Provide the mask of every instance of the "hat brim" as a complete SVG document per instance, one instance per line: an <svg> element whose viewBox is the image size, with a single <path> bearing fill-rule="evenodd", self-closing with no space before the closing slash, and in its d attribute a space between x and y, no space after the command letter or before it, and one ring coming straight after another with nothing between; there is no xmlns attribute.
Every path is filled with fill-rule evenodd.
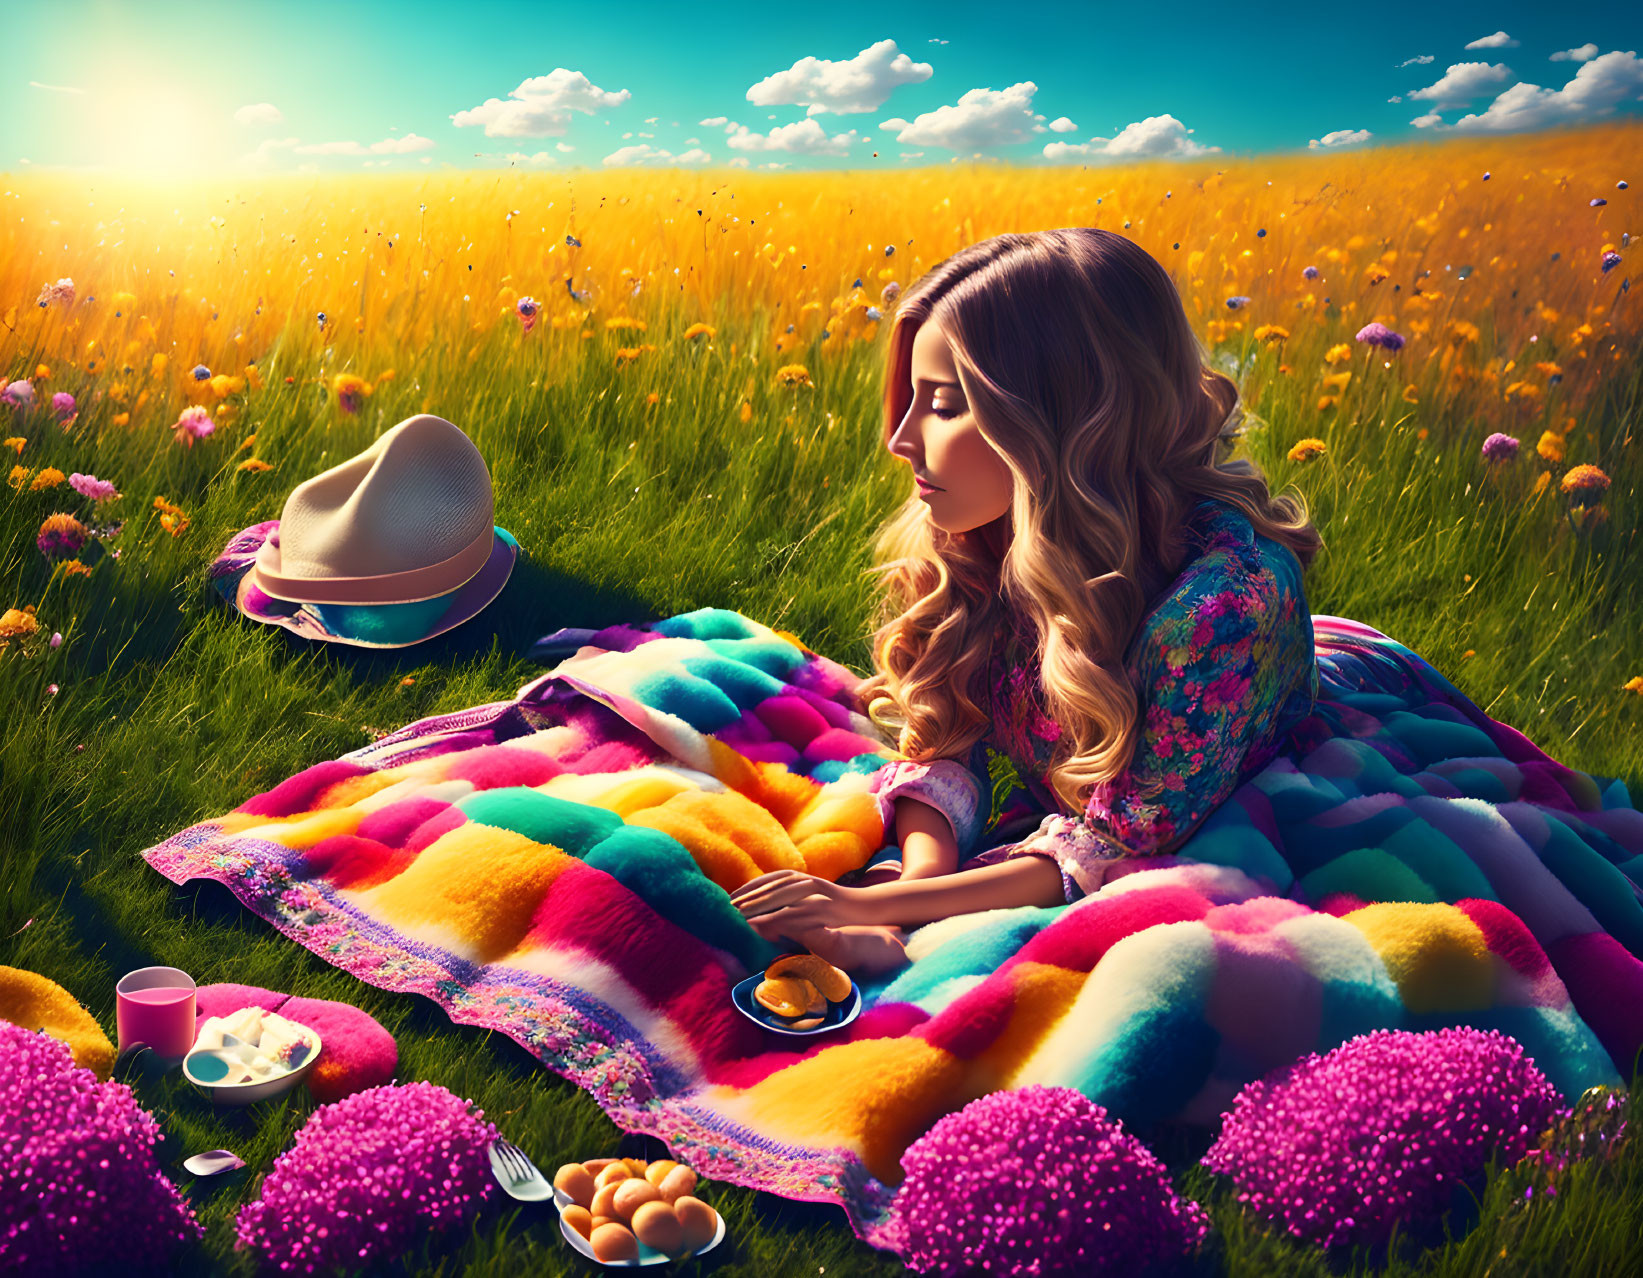
<svg viewBox="0 0 1643 1278"><path fill-rule="evenodd" d="M519 551L516 542L508 532L496 526L489 558L477 573L450 595L445 610L422 632L413 637L390 642L366 638L347 633L334 622L336 617L370 612L371 605L342 609L329 605L297 604L274 598L256 587L252 571L240 573L232 602L241 613L257 622L280 626L304 638L359 647L385 649L409 647L437 636L476 616L501 593L515 565ZM271 521L269 532L279 521Z"/></svg>

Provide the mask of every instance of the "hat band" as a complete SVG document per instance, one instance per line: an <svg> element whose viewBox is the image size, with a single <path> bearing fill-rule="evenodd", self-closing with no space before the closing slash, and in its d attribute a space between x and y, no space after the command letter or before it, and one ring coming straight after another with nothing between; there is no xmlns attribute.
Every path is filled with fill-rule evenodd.
<svg viewBox="0 0 1643 1278"><path fill-rule="evenodd" d="M288 602L327 604L377 604L417 602L450 592L477 574L490 558L496 534L489 525L469 546L441 562L399 572L357 577L291 577L269 567L279 554L279 547L270 539L259 548L252 570L254 581L265 593Z"/></svg>

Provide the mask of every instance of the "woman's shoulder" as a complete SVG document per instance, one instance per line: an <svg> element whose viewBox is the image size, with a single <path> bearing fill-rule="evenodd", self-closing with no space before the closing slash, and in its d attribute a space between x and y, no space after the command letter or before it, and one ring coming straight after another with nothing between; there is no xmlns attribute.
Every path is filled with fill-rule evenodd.
<svg viewBox="0 0 1643 1278"><path fill-rule="evenodd" d="M1182 646L1201 651L1229 632L1246 632L1309 621L1299 560L1287 546L1258 533L1247 516L1234 505L1208 498L1195 506L1187 518L1188 557L1176 577L1149 612L1138 636L1137 659L1149 647L1156 653L1161 646L1179 658Z"/></svg>

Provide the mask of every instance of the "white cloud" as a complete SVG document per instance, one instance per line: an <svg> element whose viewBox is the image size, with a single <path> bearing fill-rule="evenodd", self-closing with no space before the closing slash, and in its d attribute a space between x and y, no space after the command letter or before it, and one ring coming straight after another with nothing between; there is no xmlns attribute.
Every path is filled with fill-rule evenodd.
<svg viewBox="0 0 1643 1278"><path fill-rule="evenodd" d="M699 120L698 124L703 127L718 127L727 124L727 117L723 116L716 116Z"/></svg>
<svg viewBox="0 0 1643 1278"><path fill-rule="evenodd" d="M516 165L534 165L539 166L556 164L556 158L549 152L544 150L531 154L520 152L511 152L503 153L501 157Z"/></svg>
<svg viewBox="0 0 1643 1278"><path fill-rule="evenodd" d="M1492 65L1484 62L1467 62L1450 65L1442 78L1425 88L1409 92L1406 96L1411 100L1430 100L1438 107L1463 105L1480 96L1498 91L1514 74L1503 64Z"/></svg>
<svg viewBox="0 0 1643 1278"><path fill-rule="evenodd" d="M1464 48L1469 50L1474 49L1510 48L1518 47L1520 42L1512 38L1502 30L1498 30L1494 33L1466 44Z"/></svg>
<svg viewBox="0 0 1643 1278"><path fill-rule="evenodd" d="M658 122L660 117L648 117L642 122L653 125Z"/></svg>
<svg viewBox="0 0 1643 1278"><path fill-rule="evenodd" d="M800 59L791 68L766 77L747 90L747 101L756 105L805 105L808 115L862 113L877 110L898 86L926 81L934 73L931 64L915 62L899 50L894 39L884 39L863 50L852 59L836 62L811 56Z"/></svg>
<svg viewBox="0 0 1643 1278"><path fill-rule="evenodd" d="M790 167L790 162L769 161L759 167L766 169L775 170Z"/></svg>
<svg viewBox="0 0 1643 1278"><path fill-rule="evenodd" d="M676 155L647 143L620 148L604 158L603 163L610 167L628 167L654 164L659 165L687 165L704 163L712 159L708 153L696 147Z"/></svg>
<svg viewBox="0 0 1643 1278"><path fill-rule="evenodd" d="M1063 116L1051 121L1048 126L1049 130L1060 133L1076 131L1077 125L1067 117Z"/></svg>
<svg viewBox="0 0 1643 1278"><path fill-rule="evenodd" d="M450 117L455 127L483 126L486 137L531 137L562 136L568 127L572 110L591 115L604 108L619 106L631 98L629 90L609 92L594 86L583 73L560 67L545 76L528 78L508 94L511 101L491 98L477 107L461 111Z"/></svg>
<svg viewBox="0 0 1643 1278"><path fill-rule="evenodd" d="M1085 144L1047 143L1042 152L1050 160L1087 159L1101 157L1145 158L1185 158L1219 152L1220 147L1206 147L1192 140L1188 135L1194 132L1168 113L1131 123L1111 139L1095 138Z"/></svg>
<svg viewBox="0 0 1643 1278"><path fill-rule="evenodd" d="M32 80L28 82L30 86L51 91L78 94L82 94L86 91L80 87L53 85Z"/></svg>
<svg viewBox="0 0 1643 1278"><path fill-rule="evenodd" d="M282 139L264 139L255 150L240 157L240 163L243 167L259 169L266 168L274 162L276 152L297 148L300 138L291 137Z"/></svg>
<svg viewBox="0 0 1643 1278"><path fill-rule="evenodd" d="M301 154L363 156L377 154L408 154L432 149L436 145L431 139L413 133L397 138L389 138L367 145L354 141L343 141L298 145L294 149Z"/></svg>
<svg viewBox="0 0 1643 1278"><path fill-rule="evenodd" d="M879 127L896 135L902 145L935 146L957 151L1008 145L1029 140L1032 133L1043 131L1044 117L1032 111L1032 99L1037 87L1033 81L1024 81L999 92L985 87L969 90L954 105L944 105L918 116L911 122L898 118L879 122Z"/></svg>
<svg viewBox="0 0 1643 1278"><path fill-rule="evenodd" d="M1622 101L1643 100L1643 63L1633 51L1611 51L1581 65L1571 80L1558 91L1523 82L1500 94L1482 114L1468 114L1455 122L1453 129L1464 132L1499 132L1523 130L1592 119L1610 114Z"/></svg>
<svg viewBox="0 0 1643 1278"><path fill-rule="evenodd" d="M1387 100L1389 104L1397 104L1402 102L1402 95L1394 95Z"/></svg>
<svg viewBox="0 0 1643 1278"><path fill-rule="evenodd" d="M906 151L900 152L900 158L904 160L920 158L924 156L925 152L921 150L919 151Z"/></svg>
<svg viewBox="0 0 1643 1278"><path fill-rule="evenodd" d="M1442 116L1434 111L1409 121L1414 127L1424 128L1442 125Z"/></svg>
<svg viewBox="0 0 1643 1278"><path fill-rule="evenodd" d="M733 123L727 131L727 144L737 151L764 152L784 152L793 154L846 156L851 144L859 140L856 129L829 137L816 120L808 118L791 124L775 127L767 135Z"/></svg>
<svg viewBox="0 0 1643 1278"><path fill-rule="evenodd" d="M929 38L928 42L933 44L946 45L950 43L950 41L946 39L934 38Z"/></svg>
<svg viewBox="0 0 1643 1278"><path fill-rule="evenodd" d="M1598 54L1598 45L1589 42L1584 45L1551 54L1549 61L1571 61L1583 63L1589 61Z"/></svg>
<svg viewBox="0 0 1643 1278"><path fill-rule="evenodd" d="M727 161L727 167L732 167L745 168L749 167L751 162L747 156L733 157Z"/></svg>
<svg viewBox="0 0 1643 1278"><path fill-rule="evenodd" d="M236 124L247 127L259 125L274 124L282 122L284 118L280 110L271 103L264 102L243 106L235 111L233 118Z"/></svg>
<svg viewBox="0 0 1643 1278"><path fill-rule="evenodd" d="M577 148L573 145L561 141L555 144L557 150L563 153L567 153L574 152Z"/></svg>
<svg viewBox="0 0 1643 1278"><path fill-rule="evenodd" d="M1338 130L1327 133L1320 139L1313 139L1308 143L1310 149L1321 149L1336 148L1353 145L1366 140L1373 135L1366 128L1356 130Z"/></svg>
<svg viewBox="0 0 1643 1278"><path fill-rule="evenodd" d="M1432 63L1435 59L1435 55L1417 55L1406 60L1398 65L1398 69L1411 65L1424 65Z"/></svg>

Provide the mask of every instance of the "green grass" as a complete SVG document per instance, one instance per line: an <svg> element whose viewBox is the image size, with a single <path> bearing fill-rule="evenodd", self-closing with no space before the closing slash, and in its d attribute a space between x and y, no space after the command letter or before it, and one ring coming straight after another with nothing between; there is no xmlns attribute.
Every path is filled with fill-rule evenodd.
<svg viewBox="0 0 1643 1278"><path fill-rule="evenodd" d="M866 674L869 536L905 487L904 467L878 449L879 350L860 346L835 363L801 350L778 361L746 355L768 324L721 328L715 346L615 372L591 359L549 386L507 359L501 330L471 366L438 341L348 419L277 349L261 361L269 389L251 395L237 432L184 451L160 427L121 431L91 408L70 435L35 420L24 462L95 473L118 484L125 527L89 579L53 578L33 542L42 517L85 506L70 491L0 493L0 608L31 603L61 648L0 653L0 885L0 962L41 972L69 988L113 1035L113 983L126 970L156 962L183 966L201 983L236 981L359 1004L396 1035L402 1080L432 1079L471 1099L543 1164L616 1151L621 1136L591 1100L505 1037L451 1024L431 1002L366 986L275 933L214 884L170 885L137 854L189 824L224 812L302 768L366 744L370 731L509 695L541 670L517 654L550 629L645 619L711 605L742 610ZM1328 548L1307 578L1311 609L1371 623L1423 654L1483 707L1571 766L1624 780L1643 797L1643 700L1620 687L1643 669L1643 573L1637 552L1639 371L1619 364L1571 443L1569 462L1593 461L1613 476L1608 525L1584 536L1569 526L1557 488L1530 502L1538 425L1519 425L1526 451L1503 486L1485 482L1476 450L1488 428L1481 406L1452 399L1434 410L1347 401L1320 427L1309 389L1267 379L1247 450L1279 489L1292 481L1309 495ZM474 622L427 644L392 653L311 646L213 604L204 569L234 531L274 516L296 482L363 449L381 430L421 408L424 396L473 436L493 469L498 519L528 550L503 596ZM1194 1165L1204 1141L1159 1139L1178 1184L1210 1207L1217 1227L1190 1273L1619 1274L1643 1227L1638 1148L1569 1177L1556 1201L1519 1209L1523 1185L1506 1172L1489 1179L1471 1231L1405 1260L1325 1258L1246 1222L1228 1190ZM175 1075L137 1085L169 1136L161 1152L209 1226L189 1272L251 1273L232 1245L232 1216L311 1109L303 1094L244 1112L215 1113ZM728 1218L730 1242L698 1266L728 1275L899 1273L901 1264L853 1239L840 1211L711 1183L703 1192ZM489 1212L458 1242L404 1258L406 1272L493 1274L582 1272L544 1208ZM237 1150L252 1167L218 1182L191 1184L175 1161L219 1145ZM230 448L251 429L271 474L236 474ZM194 522L179 539L159 528L156 494L182 505ZM772 368L795 358L811 367L814 390L776 388ZM1302 467L1283 458L1299 436L1324 437L1329 456ZM755 376L754 419L744 427L736 413L746 379ZM35 352L15 351L10 368L33 368Z"/></svg>

